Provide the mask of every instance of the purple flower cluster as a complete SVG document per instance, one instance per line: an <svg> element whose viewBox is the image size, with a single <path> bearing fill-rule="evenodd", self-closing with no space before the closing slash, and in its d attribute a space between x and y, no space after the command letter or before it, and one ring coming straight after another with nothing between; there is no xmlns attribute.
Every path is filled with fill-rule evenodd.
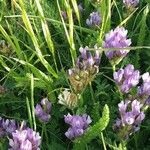
<svg viewBox="0 0 150 150"><path fill-rule="evenodd" d="M125 48L130 46L131 44L131 39L127 39L127 35L128 31L124 29L126 28L121 27L117 27L116 29L112 30L108 33L105 35L105 39L103 43L103 47L106 48ZM105 52L106 56L110 61L113 64L111 65L115 65L119 63L122 59L122 58L126 56L129 51L130 50L109 50Z"/></svg>
<svg viewBox="0 0 150 150"><path fill-rule="evenodd" d="M118 71L114 73L114 79L116 83L119 87L122 93L127 93L129 92L131 88L135 87L139 82L140 76L140 72L137 70L135 70L133 65L129 64L123 69L119 69Z"/></svg>
<svg viewBox="0 0 150 150"><path fill-rule="evenodd" d="M89 26L99 26L100 25L102 20L99 12L92 12L89 17L86 21L86 24Z"/></svg>
<svg viewBox="0 0 150 150"><path fill-rule="evenodd" d="M40 146L41 141L41 137L40 137L39 133L37 133L31 129L29 127L28 129L22 130L16 130L16 131L12 133L12 139L9 139L9 143L10 149L8 150L40 150L39 146Z"/></svg>
<svg viewBox="0 0 150 150"><path fill-rule="evenodd" d="M50 113L51 109L51 104L47 98L43 98L40 103L41 104L37 104L35 108L35 114L40 121L46 123L48 122L51 117L49 113Z"/></svg>
<svg viewBox="0 0 150 150"><path fill-rule="evenodd" d="M99 51L96 51L95 49L95 53L93 57L92 53L88 50L88 47L82 48L82 46L79 50L81 54L78 58L76 64L76 66L68 71L69 73L69 79L73 88L74 89L76 93L81 92L84 88L95 76L98 72L99 70L99 66L101 58ZM96 45L94 48L98 49L97 48Z"/></svg>
<svg viewBox="0 0 150 150"><path fill-rule="evenodd" d="M19 125L17 124L15 120L11 120L2 118L0 116L0 138L4 137L8 135L9 135L13 134L11 133L18 129Z"/></svg>
<svg viewBox="0 0 150 150"><path fill-rule="evenodd" d="M134 132L138 131L140 129L140 125L145 117L144 111L143 113L141 110L141 109L143 105L144 104L142 104L138 101L137 100L129 101L126 100L125 102L123 101L118 104L120 114L121 118L119 120L119 117L116 121L114 128L117 130L119 130L119 135L123 138L128 138L128 136ZM127 111L129 110L130 107L131 109L131 111Z"/></svg>
<svg viewBox="0 0 150 150"><path fill-rule="evenodd" d="M65 123L69 124L71 126L65 134L67 138L71 139L75 139L75 138L80 136L84 134L84 133L87 129L90 123L92 122L90 116L89 116L85 114L81 116L77 115L75 116L74 114L73 116L69 114L66 116L64 116Z"/></svg>
<svg viewBox="0 0 150 150"><path fill-rule="evenodd" d="M136 7L139 3L139 0L123 0L124 5L128 8L132 8Z"/></svg>
<svg viewBox="0 0 150 150"><path fill-rule="evenodd" d="M78 58L77 63L77 67L81 69L85 70L94 66L99 66L101 57L100 58L100 54L99 51L95 51L95 55L93 57L90 51L89 52L88 47L82 48L81 46L79 50L81 54ZM95 47L96 49L96 46Z"/></svg>

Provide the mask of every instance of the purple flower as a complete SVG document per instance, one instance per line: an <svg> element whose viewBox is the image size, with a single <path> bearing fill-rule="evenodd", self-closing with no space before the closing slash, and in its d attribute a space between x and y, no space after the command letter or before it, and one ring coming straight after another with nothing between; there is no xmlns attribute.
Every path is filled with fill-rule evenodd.
<svg viewBox="0 0 150 150"><path fill-rule="evenodd" d="M92 12L89 17L86 21L86 24L89 26L99 26L101 23L101 17L99 13L100 12Z"/></svg>
<svg viewBox="0 0 150 150"><path fill-rule="evenodd" d="M145 82L150 83L150 76L149 72L147 72L142 75L143 82Z"/></svg>
<svg viewBox="0 0 150 150"><path fill-rule="evenodd" d="M122 101L118 104L119 110L119 112L123 115L124 115L127 109L127 107L130 102L131 101L124 101L126 102Z"/></svg>
<svg viewBox="0 0 150 150"><path fill-rule="evenodd" d="M8 136L6 135L10 136L12 133L13 132L19 128L19 123L18 123L14 120L5 119L0 117L0 138L3 137Z"/></svg>
<svg viewBox="0 0 150 150"><path fill-rule="evenodd" d="M140 104L140 102L136 100L134 100L131 105L132 109L133 116L134 115L139 115L140 111L141 107L142 109L143 104Z"/></svg>
<svg viewBox="0 0 150 150"><path fill-rule="evenodd" d="M142 104L138 101L136 100L131 101L133 102L129 101L122 101L118 104L120 115L120 120L118 117L114 126L116 128L113 128L119 131L119 135L123 136L123 138L127 138L128 136L134 132L135 132L140 129L140 125L144 119L145 118L145 114L141 110L143 106L143 104Z"/></svg>
<svg viewBox="0 0 150 150"><path fill-rule="evenodd" d="M146 73L145 73L142 75L143 83L142 85L138 87L138 95L141 96L146 96L146 97L150 96L150 76L148 72Z"/></svg>
<svg viewBox="0 0 150 150"><path fill-rule="evenodd" d="M124 5L128 8L132 8L136 7L139 3L139 0L123 0Z"/></svg>
<svg viewBox="0 0 150 150"><path fill-rule="evenodd" d="M94 54L91 52L90 52L88 47L82 48L81 46L79 50L81 54L80 55L77 59L76 64L74 68L68 70L69 78L71 84L75 92L76 93L80 93L93 79L98 72L99 70L99 66L101 58L101 56L98 50L97 51L97 47L95 44L94 49Z"/></svg>
<svg viewBox="0 0 150 150"><path fill-rule="evenodd" d="M125 70L121 69L117 72L114 72L113 76L115 81L117 84L121 84L122 78L123 80L124 71Z"/></svg>
<svg viewBox="0 0 150 150"><path fill-rule="evenodd" d="M140 76L140 72L138 70L134 70L134 66L130 64L128 65L123 69L121 69L114 73L114 79L116 83L119 87L122 93L127 93L134 87L139 83Z"/></svg>
<svg viewBox="0 0 150 150"><path fill-rule="evenodd" d="M95 64L95 66L99 66L100 61L101 59L99 51L97 51L96 49L95 54L93 57L92 55L90 51L89 52L87 45L85 48L81 47L80 48L79 50L81 54L78 59L77 63L77 67L86 69L90 67L93 67ZM97 49L97 47L95 44L94 48Z"/></svg>
<svg viewBox="0 0 150 150"><path fill-rule="evenodd" d="M126 79L127 78L131 76L134 71L134 66L130 64L129 64L125 67L124 71L124 75Z"/></svg>
<svg viewBox="0 0 150 150"><path fill-rule="evenodd" d="M73 116L69 114L65 116L64 117L65 123L69 124L71 126L65 134L67 137L67 138L72 139L73 139L82 135L87 129L90 123L92 122L90 116L89 116L85 114L81 116L77 115L75 116L74 114Z"/></svg>
<svg viewBox="0 0 150 150"><path fill-rule="evenodd" d="M146 99L145 103L146 105L150 105L150 96Z"/></svg>
<svg viewBox="0 0 150 150"><path fill-rule="evenodd" d="M120 27L115 28L117 29L112 30L108 33L105 35L105 39L103 43L103 47L106 48L125 48L130 46L131 44L131 39L127 39L127 35L128 31L126 30L124 29L126 28ZM109 50L105 52L107 58L111 61L116 61L111 63L115 64L118 64L122 59L122 58L126 56L129 51L130 50Z"/></svg>
<svg viewBox="0 0 150 150"><path fill-rule="evenodd" d="M43 98L41 101L41 103L36 105L35 110L35 114L40 121L43 122L47 123L51 117L49 113L50 113L51 109L51 104L47 98Z"/></svg>
<svg viewBox="0 0 150 150"><path fill-rule="evenodd" d="M123 117L123 123L128 125L132 125L134 123L135 119L135 117L132 112L126 112L124 116Z"/></svg>
<svg viewBox="0 0 150 150"><path fill-rule="evenodd" d="M40 150L39 146L40 146L41 141L41 137L40 137L39 133L37 133L31 129L29 128L25 130L16 130L16 131L12 133L12 139L9 139L9 142L10 150Z"/></svg>

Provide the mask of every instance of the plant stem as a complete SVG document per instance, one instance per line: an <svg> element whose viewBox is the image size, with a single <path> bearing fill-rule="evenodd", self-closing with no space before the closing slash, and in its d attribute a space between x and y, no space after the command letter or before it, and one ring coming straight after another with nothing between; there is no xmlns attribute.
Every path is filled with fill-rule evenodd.
<svg viewBox="0 0 150 150"><path fill-rule="evenodd" d="M35 118L34 105L34 78L32 73L31 76L31 103L32 113L33 123L34 129L36 132L36 122Z"/></svg>
<svg viewBox="0 0 150 150"><path fill-rule="evenodd" d="M48 140L49 142L48 138L46 126L46 124L44 124L44 128L46 141L47 145L48 145Z"/></svg>
<svg viewBox="0 0 150 150"><path fill-rule="evenodd" d="M112 66L113 74L115 72L116 68L116 66L114 65Z"/></svg>
<svg viewBox="0 0 150 150"><path fill-rule="evenodd" d="M32 115L30 105L28 98L27 96L26 98L26 102L27 106L28 114L29 119L30 127L33 128Z"/></svg>
<svg viewBox="0 0 150 150"><path fill-rule="evenodd" d="M104 150L108 150L106 148L105 140L104 139L103 132L101 132L101 137L103 145Z"/></svg>
<svg viewBox="0 0 150 150"><path fill-rule="evenodd" d="M93 103L94 105L95 101L94 94L93 95L94 92L92 87L92 83L91 82L89 83L90 87L90 91Z"/></svg>
<svg viewBox="0 0 150 150"><path fill-rule="evenodd" d="M44 124L42 124L42 128L41 137L41 141L43 141L44 133Z"/></svg>

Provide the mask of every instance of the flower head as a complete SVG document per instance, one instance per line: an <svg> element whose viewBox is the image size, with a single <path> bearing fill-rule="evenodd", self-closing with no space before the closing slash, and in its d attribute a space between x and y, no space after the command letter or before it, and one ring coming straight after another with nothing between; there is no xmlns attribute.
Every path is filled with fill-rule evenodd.
<svg viewBox="0 0 150 150"><path fill-rule="evenodd" d="M136 7L139 3L139 0L123 0L124 5L128 8L132 8Z"/></svg>
<svg viewBox="0 0 150 150"><path fill-rule="evenodd" d="M37 117L37 119L38 117L40 121L47 123L51 117L49 113L50 113L51 109L51 104L47 98L43 98L41 101L41 103L36 105L35 110L35 114Z"/></svg>
<svg viewBox="0 0 150 150"><path fill-rule="evenodd" d="M64 117L65 123L69 124L71 126L65 134L69 139L73 139L82 135L87 129L90 123L92 122L90 116L89 116L85 114L81 116L77 115L73 115L73 116L69 114L65 116Z"/></svg>
<svg viewBox="0 0 150 150"><path fill-rule="evenodd" d="M134 87L139 83L140 76L140 72L138 70L134 70L134 66L130 64L129 64L123 69L121 69L114 73L114 79L116 83L119 87L121 91L121 92L126 93L127 93Z"/></svg>
<svg viewBox="0 0 150 150"><path fill-rule="evenodd" d="M39 146L40 146L41 141L41 137L40 137L39 133L37 133L31 129L29 127L28 129L22 130L16 130L16 131L12 133L12 139L9 139L9 145L11 149L12 150L40 150Z"/></svg>
<svg viewBox="0 0 150 150"><path fill-rule="evenodd" d="M68 71L69 75L69 79L71 84L72 85L75 92L76 93L77 93L81 92L84 88L95 76L98 72L99 70L99 66L101 58L101 56L100 54L96 49L95 52L93 55L88 49L89 49L88 47L82 48L82 46L79 50L81 54L78 58L76 64L76 66ZM93 48L97 49L97 46L96 46Z"/></svg>
<svg viewBox="0 0 150 150"><path fill-rule="evenodd" d="M12 133L13 132L18 129L19 129L19 123L18 123L14 120L5 119L0 117L0 138L3 137L8 136L6 135L10 136ZM23 129L25 126L24 124Z"/></svg>
<svg viewBox="0 0 150 150"><path fill-rule="evenodd" d="M68 90L70 89L65 89L60 95L59 93L58 99L59 99L58 103L66 106L71 109L75 108L77 105L77 98L76 94L73 93Z"/></svg>
<svg viewBox="0 0 150 150"><path fill-rule="evenodd" d="M145 117L144 111L143 113L141 110L142 106L143 108L143 103L142 105L139 101L135 100L131 101L127 101L123 102L123 101L118 104L119 108L120 116L120 120L118 117L115 124L115 130L116 128L119 132L119 135L123 137L121 138L126 138L131 134L134 132L135 132L140 129L140 125L144 119Z"/></svg>
<svg viewBox="0 0 150 150"><path fill-rule="evenodd" d="M101 17L99 13L100 12L92 12L89 17L86 21L86 24L89 26L99 26L101 23Z"/></svg>
<svg viewBox="0 0 150 150"><path fill-rule="evenodd" d="M105 39L103 43L103 47L106 48L125 48L130 46L131 44L131 39L127 39L127 35L128 31L126 30L124 29L126 28L120 27L115 28L117 29L112 30L108 33L105 35ZM109 50L105 52L106 56L110 61L113 64L111 65L115 65L119 63L122 59L122 58L126 56L129 51L130 50L123 50L119 49L121 50Z"/></svg>

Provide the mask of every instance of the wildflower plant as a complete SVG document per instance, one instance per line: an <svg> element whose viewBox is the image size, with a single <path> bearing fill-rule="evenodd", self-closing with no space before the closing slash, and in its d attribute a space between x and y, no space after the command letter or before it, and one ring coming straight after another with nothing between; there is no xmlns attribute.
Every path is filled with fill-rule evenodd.
<svg viewBox="0 0 150 150"><path fill-rule="evenodd" d="M150 9L148 0L141 1L137 0L123 0L119 1L103 0L58 0L52 1L46 0L42 1L38 0L33 1L17 0L10 1L0 0L0 7L0 86L0 149L5 150L45 150L50 149L55 150L63 150L67 149L80 150L88 149L92 150L97 149L106 149L120 150L141 149L149 150L149 117L150 95L150 83L149 42L150 32L149 15ZM26 125L18 123L25 119ZM39 101L39 97L44 97ZM108 60L112 66L111 69Z"/></svg>

